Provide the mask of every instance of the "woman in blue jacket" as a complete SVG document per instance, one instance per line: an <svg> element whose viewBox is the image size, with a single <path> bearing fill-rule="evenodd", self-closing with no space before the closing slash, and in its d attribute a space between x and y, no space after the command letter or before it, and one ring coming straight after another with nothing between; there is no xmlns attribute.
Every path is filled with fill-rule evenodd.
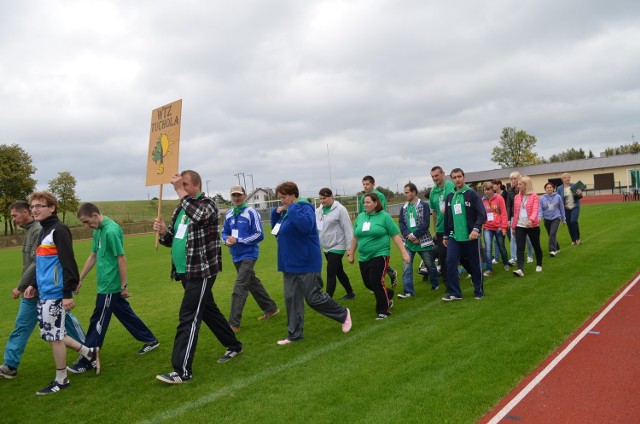
<svg viewBox="0 0 640 424"><path fill-rule="evenodd" d="M280 346L290 344L303 338L304 315L305 311L303 299L314 310L342 324L342 330L345 334L352 328L350 311L340 305L327 294L322 292L323 282L321 277L322 259L314 207L308 202L299 200L299 189L294 182L285 182L276 187L276 192L282 204L272 210L271 218L272 232L278 239L278 271L283 272L284 288L284 296L288 322L288 337L277 342Z"/></svg>
<svg viewBox="0 0 640 424"><path fill-rule="evenodd" d="M571 174L565 172L561 177L563 184L558 187L557 192L562 197L564 202L565 216L568 229L572 241L571 245L581 245L579 226L578 223L578 219L580 211L580 200L583 196L581 189L574 190L574 184L571 183Z"/></svg>

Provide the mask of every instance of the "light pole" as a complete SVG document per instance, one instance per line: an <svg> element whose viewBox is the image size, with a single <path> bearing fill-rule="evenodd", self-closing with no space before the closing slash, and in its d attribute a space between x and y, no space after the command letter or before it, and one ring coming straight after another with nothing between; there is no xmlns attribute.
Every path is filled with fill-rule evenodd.
<svg viewBox="0 0 640 424"><path fill-rule="evenodd" d="M209 182L212 180L206 180L206 181L207 197L211 197L209 195Z"/></svg>
<svg viewBox="0 0 640 424"><path fill-rule="evenodd" d="M252 192L251 190L252 194L255 189L254 187L253 174L247 174L247 176L251 177Z"/></svg>

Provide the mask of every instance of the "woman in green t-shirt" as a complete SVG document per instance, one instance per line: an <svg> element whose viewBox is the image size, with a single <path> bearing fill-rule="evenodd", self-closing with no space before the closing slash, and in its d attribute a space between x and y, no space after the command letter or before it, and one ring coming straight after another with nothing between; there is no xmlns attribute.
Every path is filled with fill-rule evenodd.
<svg viewBox="0 0 640 424"><path fill-rule="evenodd" d="M400 235L400 230L393 219L383 208L379 198L376 193L367 193L364 197L364 211L358 215L354 224L354 234L348 254L348 262L354 264L354 251L358 249L360 271L365 286L375 294L377 319L382 320L391 315L390 309L393 304L393 290L386 287L385 282L385 276L389 265L390 247L389 239L392 239L402 254L404 263L409 263L410 259Z"/></svg>

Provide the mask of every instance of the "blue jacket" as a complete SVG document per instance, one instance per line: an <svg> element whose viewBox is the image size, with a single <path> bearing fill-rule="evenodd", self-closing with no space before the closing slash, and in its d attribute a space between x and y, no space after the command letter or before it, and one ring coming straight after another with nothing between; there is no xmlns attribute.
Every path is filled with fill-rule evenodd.
<svg viewBox="0 0 640 424"><path fill-rule="evenodd" d="M577 209L581 206L579 201L583 196L582 194L578 195L574 194L573 196L575 207L573 208ZM565 185L561 184L557 187L557 193L560 195L564 203L564 186ZM571 183L569 188L573 188L574 184L575 183Z"/></svg>
<svg viewBox="0 0 640 424"><path fill-rule="evenodd" d="M278 213L276 208L272 209L271 220L272 228L281 223L277 236L278 244L278 271L290 273L309 273L322 272L322 257L316 221L314 208L310 203L300 202L290 205L284 213Z"/></svg>
<svg viewBox="0 0 640 424"><path fill-rule="evenodd" d="M245 207L238 215L234 215L233 209L229 209L226 213L222 233L222 238L225 243L228 237L232 235L232 230L237 229L238 233L237 242L230 247L230 253L234 263L244 260L257 260L259 255L259 244L264 238L262 225L259 214L252 207Z"/></svg>

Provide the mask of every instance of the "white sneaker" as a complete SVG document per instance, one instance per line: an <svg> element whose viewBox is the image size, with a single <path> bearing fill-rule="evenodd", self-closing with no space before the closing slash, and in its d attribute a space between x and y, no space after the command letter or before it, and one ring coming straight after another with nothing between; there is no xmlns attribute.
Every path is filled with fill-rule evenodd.
<svg viewBox="0 0 640 424"><path fill-rule="evenodd" d="M542 267L540 266L536 266L536 272L542 272Z"/></svg>
<svg viewBox="0 0 640 424"><path fill-rule="evenodd" d="M518 269L513 271L513 275L519 277L524 277L524 272L520 269Z"/></svg>
<svg viewBox="0 0 640 424"><path fill-rule="evenodd" d="M494 258L493 260L492 258L492 264L498 264L498 260Z"/></svg>
<svg viewBox="0 0 640 424"><path fill-rule="evenodd" d="M534 261L533 257L528 257L527 259L527 263L533 263Z"/></svg>
<svg viewBox="0 0 640 424"><path fill-rule="evenodd" d="M556 255L556 251L550 251L550 255L551 257L555 257Z"/></svg>

